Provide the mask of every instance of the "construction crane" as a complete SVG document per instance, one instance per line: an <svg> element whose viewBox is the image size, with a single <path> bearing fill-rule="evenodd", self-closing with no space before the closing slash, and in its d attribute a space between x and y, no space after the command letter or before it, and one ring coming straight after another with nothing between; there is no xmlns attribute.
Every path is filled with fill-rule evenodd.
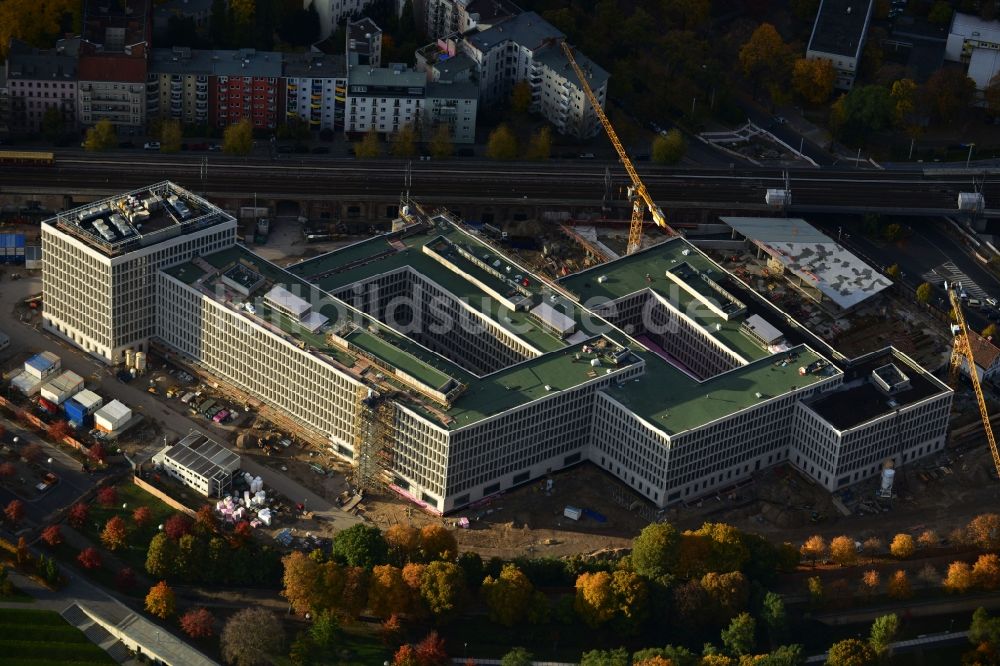
<svg viewBox="0 0 1000 666"><path fill-rule="evenodd" d="M994 436L989 415L976 368L975 360L968 336L968 331L962 310L959 292L961 285L952 284L950 288L947 281L944 286L948 293L955 321L950 328L954 336L950 364L950 383L952 387L957 387L958 375L963 361L967 364L968 372L977 400L980 413L998 477L1000 477L1000 456Z"/></svg>
<svg viewBox="0 0 1000 666"><path fill-rule="evenodd" d="M605 130L631 180L629 195L633 205L627 250L627 254L631 254L638 250L641 242L644 207L650 211L653 221L670 235L677 234L667 223L660 207L654 203L627 154L596 96L587 82L587 78L575 59L569 45L564 41L561 46L569 62L576 74L589 101Z"/></svg>

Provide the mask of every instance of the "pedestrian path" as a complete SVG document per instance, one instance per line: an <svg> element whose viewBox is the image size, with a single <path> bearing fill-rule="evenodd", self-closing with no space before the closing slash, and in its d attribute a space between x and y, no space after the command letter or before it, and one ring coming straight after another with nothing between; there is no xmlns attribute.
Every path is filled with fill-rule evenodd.
<svg viewBox="0 0 1000 666"><path fill-rule="evenodd" d="M921 278L925 281L934 285L942 285L945 280L950 284L954 282L960 282L963 290L972 298L983 300L990 297L989 293L978 285L966 274L957 267L954 263L949 261L936 267L933 269L922 274Z"/></svg>

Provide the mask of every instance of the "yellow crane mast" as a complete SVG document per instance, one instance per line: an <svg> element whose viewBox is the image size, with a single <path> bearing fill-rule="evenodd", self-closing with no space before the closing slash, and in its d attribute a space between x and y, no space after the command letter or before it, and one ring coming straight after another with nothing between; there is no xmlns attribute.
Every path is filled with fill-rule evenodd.
<svg viewBox="0 0 1000 666"><path fill-rule="evenodd" d="M961 299L954 285L949 286L946 282L945 287L948 292L955 321L952 326L953 340L950 369L950 382L952 387L957 388L958 375L963 361L967 364L968 372L977 400L986 435L998 476L1000 476L1000 456L994 436L987 407L978 376L974 357L968 335L968 331L961 306Z"/></svg>
<svg viewBox="0 0 1000 666"><path fill-rule="evenodd" d="M570 64L575 72L590 103L606 132L632 182L629 193L633 206L627 251L630 255L639 249L642 235L642 225L644 214L643 206L649 210L655 223L672 236L676 233L666 222L663 212L659 206L654 203L627 154L596 96L587 82L587 78L573 56L572 50L566 42L562 42L561 46Z"/></svg>

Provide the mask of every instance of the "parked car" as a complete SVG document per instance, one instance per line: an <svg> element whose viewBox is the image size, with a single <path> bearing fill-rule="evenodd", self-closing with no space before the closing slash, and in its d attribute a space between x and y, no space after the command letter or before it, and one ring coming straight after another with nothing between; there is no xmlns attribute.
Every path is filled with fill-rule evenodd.
<svg viewBox="0 0 1000 666"><path fill-rule="evenodd" d="M147 142L143 145L145 150L156 151L160 150L160 142Z"/></svg>
<svg viewBox="0 0 1000 666"><path fill-rule="evenodd" d="M218 144L213 144L208 146L208 150L214 152L220 151L222 150L222 146Z"/></svg>
<svg viewBox="0 0 1000 666"><path fill-rule="evenodd" d="M224 423L227 419L229 415L228 410L224 409L220 409L212 418L213 421L218 424Z"/></svg>

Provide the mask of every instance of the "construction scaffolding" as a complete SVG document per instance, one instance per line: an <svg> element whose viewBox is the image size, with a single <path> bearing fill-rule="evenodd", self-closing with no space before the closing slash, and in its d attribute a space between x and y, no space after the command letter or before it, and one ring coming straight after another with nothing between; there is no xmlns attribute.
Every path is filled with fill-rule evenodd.
<svg viewBox="0 0 1000 666"><path fill-rule="evenodd" d="M358 389L357 396L354 441L354 465L352 475L353 485L360 490L380 490L389 484L393 458L393 440L395 409L393 401L386 395L381 394L367 387L362 386Z"/></svg>

